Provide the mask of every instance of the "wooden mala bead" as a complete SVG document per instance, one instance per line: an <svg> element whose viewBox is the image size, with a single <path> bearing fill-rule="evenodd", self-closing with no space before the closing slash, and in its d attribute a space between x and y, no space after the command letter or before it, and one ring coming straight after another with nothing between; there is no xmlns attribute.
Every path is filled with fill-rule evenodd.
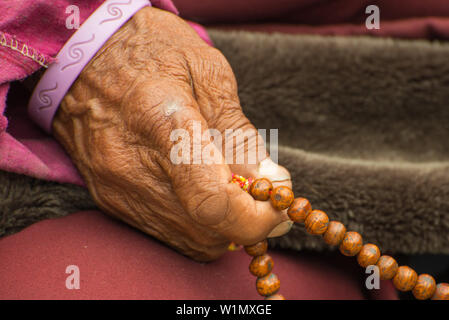
<svg viewBox="0 0 449 320"><path fill-rule="evenodd" d="M436 289L434 295L432 296L432 300L449 300L449 284L447 283L439 283L436 287Z"/></svg>
<svg viewBox="0 0 449 320"><path fill-rule="evenodd" d="M345 225L337 221L329 221L328 215L320 210L313 210L309 201L304 198L294 199L293 191L285 186L280 186L273 189L272 183L266 178L258 179L251 183L252 179L233 174L232 183L238 183L242 190L250 192L254 199L263 201L270 198L272 204L276 209L283 210L288 208L287 213L292 222L303 223L309 233L316 235L322 235L325 242L330 245L339 245L340 252L347 256L357 256L357 260L360 266L365 267L375 264L379 269L379 275L381 280L393 279L394 286L401 291L411 291L416 299L421 300L431 299L436 300L449 300L449 283L436 284L435 280L431 275L425 274L418 275L413 269L407 266L398 267L396 260L387 255L380 256L380 250L376 245L368 243L364 245L362 237L358 232L351 231L347 233ZM273 259L266 253L268 245L266 239L253 245L245 246L245 251L253 257L249 267L250 272L257 277L256 288L259 294L264 296L266 300L286 300L281 294L277 293L280 288L280 282L278 278L272 271L274 264Z"/></svg>
<svg viewBox="0 0 449 320"><path fill-rule="evenodd" d="M363 243L362 237L358 232L350 231L351 232L346 232L344 237L341 243L339 248L341 253L346 256L353 256L357 255L360 251L362 247Z"/></svg>
<svg viewBox="0 0 449 320"><path fill-rule="evenodd" d="M250 273L257 277L263 277L269 274L272 270L274 265L274 261L273 260L268 254L263 254L265 255L256 256L253 258L249 266Z"/></svg>
<svg viewBox="0 0 449 320"><path fill-rule="evenodd" d="M251 256L260 256L266 253L267 251L268 245L267 240L263 240L253 245L245 246L244 248L247 254Z"/></svg>
<svg viewBox="0 0 449 320"><path fill-rule="evenodd" d="M325 242L329 245L334 246L339 245L342 241L344 237L346 232L346 227L340 222L336 221L333 221L329 222L328 227L326 231L323 235L323 238Z"/></svg>
<svg viewBox="0 0 449 320"><path fill-rule="evenodd" d="M263 296L270 296L274 294L279 290L280 286L280 281L277 276L273 273L269 273L269 274L263 277L258 278L256 281L256 288L259 294Z"/></svg>
<svg viewBox="0 0 449 320"><path fill-rule="evenodd" d="M436 283L434 279L431 275L427 274L420 274L417 281L412 291L413 294L416 299L421 300L426 300L430 298L434 295L436 288Z"/></svg>
<svg viewBox="0 0 449 320"><path fill-rule="evenodd" d="M296 198L292 203L289 208L287 212L288 215L291 220L297 223L304 223L307 216L312 210L311 204L310 203L307 199L303 198Z"/></svg>
<svg viewBox="0 0 449 320"><path fill-rule="evenodd" d="M328 228L329 220L327 214L320 210L313 210L307 217L305 221L305 226L308 233L315 235L320 235L326 232L327 228Z"/></svg>
<svg viewBox="0 0 449 320"><path fill-rule="evenodd" d="M365 244L360 251L357 256L357 260L360 266L365 268L369 266L370 265L375 265L379 259L380 257L380 251L379 249L376 245L372 244Z"/></svg>
<svg viewBox="0 0 449 320"><path fill-rule="evenodd" d="M396 274L393 279L393 283L395 287L399 290L404 292L412 290L416 284L418 279L418 276L416 272L411 268L407 266L400 266L398 269Z"/></svg>
<svg viewBox="0 0 449 320"><path fill-rule="evenodd" d="M376 265L379 269L379 275L381 280L389 280L393 278L396 274L398 269L398 265L395 259L390 256L386 255L382 255L379 259Z"/></svg>
<svg viewBox="0 0 449 320"><path fill-rule="evenodd" d="M286 300L284 296L278 293L274 294L270 296L265 297L265 300Z"/></svg>
<svg viewBox="0 0 449 320"><path fill-rule="evenodd" d="M272 190L270 197L272 205L277 209L279 210L283 210L288 208L292 203L294 199L294 195L292 190L288 187L284 186L278 186Z"/></svg>
<svg viewBox="0 0 449 320"><path fill-rule="evenodd" d="M250 189L250 193L253 197L256 200L265 201L269 199L270 198L270 194L273 188L272 184L269 179L264 178L260 178L262 179L257 179L251 184Z"/></svg>

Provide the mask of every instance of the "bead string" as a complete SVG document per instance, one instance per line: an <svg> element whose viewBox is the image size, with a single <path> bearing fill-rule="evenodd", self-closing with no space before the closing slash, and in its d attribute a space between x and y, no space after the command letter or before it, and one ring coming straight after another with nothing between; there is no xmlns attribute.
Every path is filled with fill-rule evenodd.
<svg viewBox="0 0 449 320"><path fill-rule="evenodd" d="M284 185L273 188L271 181L265 178L253 180L232 174L232 182L238 184L244 190L253 196L255 200L265 201L269 199L274 207L279 210L288 209L287 213L292 222L304 224L306 231L313 235L320 235L329 246L338 246L341 253L346 256L356 256L359 265L365 268L370 265L376 265L379 269L380 280L392 280L396 289L404 292L412 291L414 297L419 300L449 300L449 283L436 283L435 279L429 274L417 275L416 271L407 266L399 266L393 257L386 255L381 255L380 249L372 243L363 244L362 236L356 231L347 231L345 226L339 221L329 221L327 214L320 210L313 210L309 201L303 197L295 198L292 190ZM286 300L279 292L280 286L280 280L272 271L274 264L273 260L267 253L267 239L252 245L244 246L246 253L253 257L249 267L250 273L257 277L256 286L257 292L268 300ZM231 244L230 250L237 250L237 244Z"/></svg>

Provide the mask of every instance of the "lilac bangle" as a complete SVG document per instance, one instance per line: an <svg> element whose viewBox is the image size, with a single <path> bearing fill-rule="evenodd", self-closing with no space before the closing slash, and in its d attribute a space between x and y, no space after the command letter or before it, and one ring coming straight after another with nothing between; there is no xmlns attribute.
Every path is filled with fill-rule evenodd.
<svg viewBox="0 0 449 320"><path fill-rule="evenodd" d="M58 108L60 103L71 86L83 69L108 39L127 21L138 11L146 6L151 6L150 0L122 0L121 2L116 0L107 0L89 16L89 17L64 45L56 57L56 62L49 66L34 90L28 105L28 111L31 118L41 127L47 132L51 133L52 120Z"/></svg>

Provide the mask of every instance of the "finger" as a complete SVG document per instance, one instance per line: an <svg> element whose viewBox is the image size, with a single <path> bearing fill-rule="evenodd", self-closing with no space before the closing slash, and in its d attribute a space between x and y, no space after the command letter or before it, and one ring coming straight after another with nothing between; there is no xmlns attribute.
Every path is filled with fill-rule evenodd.
<svg viewBox="0 0 449 320"><path fill-rule="evenodd" d="M222 151L226 161L233 172L246 177L260 178L265 177L271 180L275 187L281 185L292 187L289 173L284 167L280 166L272 161L265 147L265 141L243 113L238 99L237 86L232 70L224 57L215 49L202 50L202 68L191 68L195 91L195 95L203 115L210 126L216 129L222 133ZM283 224L275 228L270 236L279 236L289 231L292 225L285 210L280 214ZM277 211L269 206L268 211ZM206 80L204 74L209 75Z"/></svg>
<svg viewBox="0 0 449 320"><path fill-rule="evenodd" d="M273 162L270 158L266 158L259 163L255 175L258 178L265 178L269 179L272 183L274 187L281 186L286 186L292 188L291 178L290 174L287 169ZM268 236L269 238L282 236L290 231L293 225L293 221L290 220L287 213L287 209L282 211L283 217L283 221L272 230Z"/></svg>
<svg viewBox="0 0 449 320"><path fill-rule="evenodd" d="M230 240L240 243L250 244L258 241L266 237L273 227L281 222L282 217L266 203L257 202L238 186L231 183L232 175L229 166L225 164L223 157L208 159L210 152L221 156L221 153L209 139L195 142L193 129L188 128L187 130L192 138L191 147L196 147L198 142L201 146L201 161L195 156L190 157L197 163L180 163L172 165L167 172L172 181L173 187L183 206L195 221L203 225L209 226ZM196 109L189 109L187 117L193 121L201 121L202 127L197 129L203 137L208 137L208 127L204 120ZM208 150L205 155L204 150ZM214 159L219 161L214 163Z"/></svg>
<svg viewBox="0 0 449 320"><path fill-rule="evenodd" d="M274 163L267 152L264 139L243 113L238 97L237 84L232 69L222 54L214 48L202 48L200 53L195 52L189 56L190 68L195 96L201 112L209 127L217 129L222 135L222 152L233 171L243 176L256 178L267 177L276 185L282 185L291 186L289 172L284 168ZM201 62L196 61L199 55L201 58Z"/></svg>
<svg viewBox="0 0 449 320"><path fill-rule="evenodd" d="M129 127L134 127L141 135L141 143L148 143L150 148L157 148L159 164L171 181L173 188L185 210L195 222L208 227L230 240L243 244L251 244L264 238L282 220L278 212L266 209L267 204L254 201L252 197L235 184L231 183L232 175L229 166L225 164L221 153L210 139L207 123L198 110L195 99L186 91L185 87L172 83L168 86L158 83L153 85L149 83L133 95L141 97L136 102L142 109L138 110L139 116L132 114L127 114ZM177 135L172 134L177 131Z"/></svg>

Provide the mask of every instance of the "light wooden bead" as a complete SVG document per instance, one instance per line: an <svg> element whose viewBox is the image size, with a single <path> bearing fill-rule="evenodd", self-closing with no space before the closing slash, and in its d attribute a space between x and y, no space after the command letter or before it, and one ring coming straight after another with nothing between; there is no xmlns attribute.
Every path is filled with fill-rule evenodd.
<svg viewBox="0 0 449 320"><path fill-rule="evenodd" d="M303 198L296 198L290 206L287 212L288 215L291 220L297 223L304 223L307 216L312 210L311 204L310 203L307 199Z"/></svg>
<svg viewBox="0 0 449 320"><path fill-rule="evenodd" d="M419 276L415 286L414 287L412 292L415 298L419 300L426 300L430 298L434 295L436 288L436 283L434 279L431 275L427 274L421 274Z"/></svg>
<svg viewBox="0 0 449 320"><path fill-rule="evenodd" d="M262 179L257 179L251 184L250 189L250 193L253 197L256 200L265 201L269 199L270 197L270 192L271 192L273 188L272 184L269 179L264 178L260 178Z"/></svg>
<svg viewBox="0 0 449 320"><path fill-rule="evenodd" d="M362 248L358 254L357 259L358 262L360 266L365 268L369 266L370 265L375 265L379 259L380 257L380 251L378 247L376 245L372 244L364 244Z"/></svg>
<svg viewBox="0 0 449 320"><path fill-rule="evenodd" d="M267 251L268 245L267 240L263 240L253 245L245 246L244 248L247 254L248 254L251 256L260 256L266 253Z"/></svg>
<svg viewBox="0 0 449 320"><path fill-rule="evenodd" d="M256 280L256 288L258 293L263 296L270 296L274 294L279 290L280 286L280 281L277 276L273 273L271 273L263 277L261 277Z"/></svg>
<svg viewBox="0 0 449 320"><path fill-rule="evenodd" d="M341 222L335 221L330 221L327 229L323 236L324 241L329 245L334 246L339 245L342 241L344 237L346 232L346 228Z"/></svg>
<svg viewBox="0 0 449 320"><path fill-rule="evenodd" d="M287 209L292 203L294 199L294 195L292 190L288 187L284 186L278 186L272 190L270 198L272 204L276 209L281 210Z"/></svg>
<svg viewBox="0 0 449 320"><path fill-rule="evenodd" d="M264 298L266 299L264 300L286 300L284 296L278 293L272 295Z"/></svg>
<svg viewBox="0 0 449 320"><path fill-rule="evenodd" d="M326 232L327 228L328 228L329 220L327 214L320 210L313 210L307 217L305 221L305 226L308 233L315 235L320 235Z"/></svg>
<svg viewBox="0 0 449 320"><path fill-rule="evenodd" d="M407 266L400 266L396 274L393 279L393 283L397 290L405 292L413 289L417 282L418 276L416 272L411 268Z"/></svg>
<svg viewBox="0 0 449 320"><path fill-rule="evenodd" d="M435 293L434 294L432 298L432 300L449 300L449 284L447 283L439 283L436 287Z"/></svg>
<svg viewBox="0 0 449 320"><path fill-rule="evenodd" d="M362 237L358 232L350 231L351 232L346 232L344 237L341 243L339 248L341 253L346 256L353 256L357 255L360 251L363 245L363 242Z"/></svg>
<svg viewBox="0 0 449 320"><path fill-rule="evenodd" d="M271 272L274 265L274 261L273 260L269 255L265 254L260 256L255 256L252 260L249 266L250 273L257 277L263 277L267 275Z"/></svg>
<svg viewBox="0 0 449 320"><path fill-rule="evenodd" d="M389 280L393 278L396 274L398 269L398 265L395 259L390 256L386 255L382 255L379 259L376 265L379 269L379 275L381 280Z"/></svg>

